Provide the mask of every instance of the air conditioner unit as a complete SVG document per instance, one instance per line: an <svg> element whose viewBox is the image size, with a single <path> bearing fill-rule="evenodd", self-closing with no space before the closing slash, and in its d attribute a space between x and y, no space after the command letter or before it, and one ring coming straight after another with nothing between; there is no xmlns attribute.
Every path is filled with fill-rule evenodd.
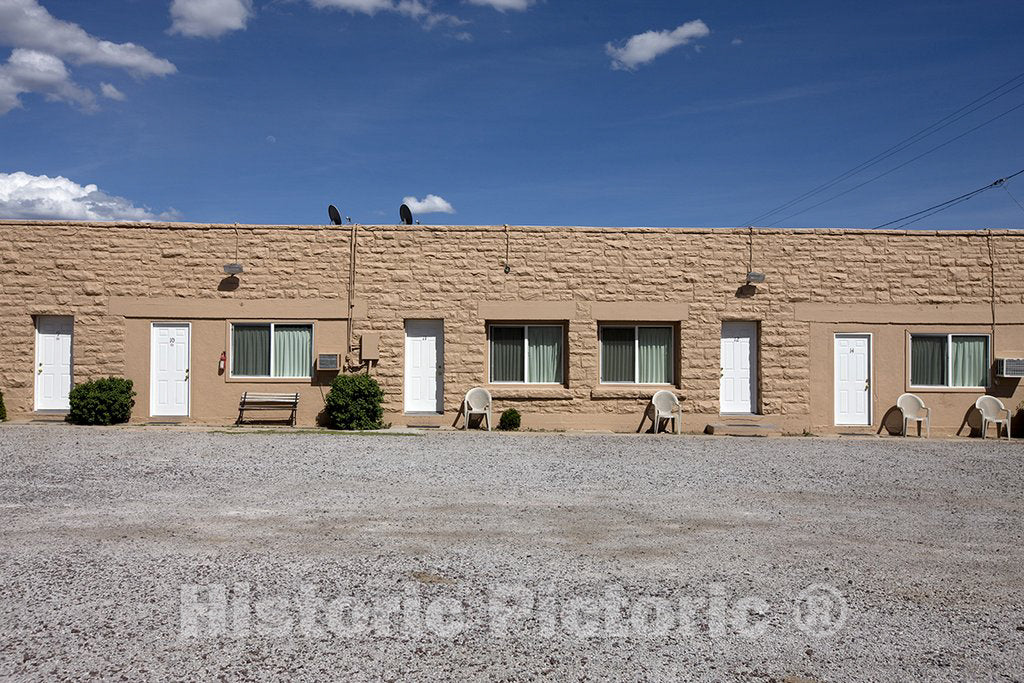
<svg viewBox="0 0 1024 683"><path fill-rule="evenodd" d="M316 367L318 371L335 371L340 369L340 354L334 353L328 353L326 354L318 354L317 356Z"/></svg>
<svg viewBox="0 0 1024 683"><path fill-rule="evenodd" d="M1019 378L1024 378L1024 358L1006 358L1006 359L996 359L996 375L1000 377Z"/></svg>

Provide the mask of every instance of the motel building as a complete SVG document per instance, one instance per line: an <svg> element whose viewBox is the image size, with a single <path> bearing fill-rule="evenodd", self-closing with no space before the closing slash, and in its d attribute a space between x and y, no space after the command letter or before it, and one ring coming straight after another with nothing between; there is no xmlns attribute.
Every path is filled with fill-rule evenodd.
<svg viewBox="0 0 1024 683"><path fill-rule="evenodd" d="M0 226L0 383L11 420L45 419L66 412L71 384L110 375L131 378L138 393L132 422L233 424L243 392L298 393L297 425L316 425L330 382L340 372L369 372L385 392L385 420L399 426L461 426L460 408L467 390L482 386L492 394L495 414L511 406L522 412L524 429L636 431L653 392L668 389L681 399L684 431L731 433L898 433L903 423L895 402L906 391L918 395L931 410L931 436L979 435L975 399L988 393L1016 414L1024 396L1024 279L1024 233L1004 230L906 231L375 225L297 226L1 221Z"/></svg>

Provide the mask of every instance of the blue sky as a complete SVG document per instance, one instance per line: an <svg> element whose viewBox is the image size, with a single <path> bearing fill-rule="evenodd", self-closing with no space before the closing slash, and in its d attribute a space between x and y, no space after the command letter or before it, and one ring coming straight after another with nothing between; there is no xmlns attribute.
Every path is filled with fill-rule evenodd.
<svg viewBox="0 0 1024 683"><path fill-rule="evenodd" d="M204 222L325 223L328 202L360 223L394 223L404 198L434 198L416 214L423 223L737 226L850 169L1024 71L1024 4L1017 0L982 2L669 2L540 0L194 0L165 0L0 0L0 136L0 216L155 217ZM1024 102L1023 86L841 185L757 224L871 227L963 194L1024 168L1024 108L1017 109L924 157L833 201L790 218L790 214L891 168ZM1024 212L1003 188L996 188L913 227L1024 227ZM1023 175L1006 186L1024 204Z"/></svg>

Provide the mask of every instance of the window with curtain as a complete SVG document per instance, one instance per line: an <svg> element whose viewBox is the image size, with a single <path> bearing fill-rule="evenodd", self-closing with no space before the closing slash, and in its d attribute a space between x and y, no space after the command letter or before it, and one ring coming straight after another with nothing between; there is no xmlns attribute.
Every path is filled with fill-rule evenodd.
<svg viewBox="0 0 1024 683"><path fill-rule="evenodd" d="M963 387L982 388L987 386L989 374L989 335L946 335L920 334L911 336L911 385L921 387Z"/></svg>
<svg viewBox="0 0 1024 683"><path fill-rule="evenodd" d="M491 325L490 330L490 382L495 383L552 383L559 384L563 382L563 342L564 332L562 326L542 325Z"/></svg>
<svg viewBox="0 0 1024 683"><path fill-rule="evenodd" d="M312 370L312 324L236 324L232 326L231 375L237 377L309 378Z"/></svg>
<svg viewBox="0 0 1024 683"><path fill-rule="evenodd" d="M600 331L601 360L600 366L601 383L671 384L673 380L672 328L667 326L602 326Z"/></svg>

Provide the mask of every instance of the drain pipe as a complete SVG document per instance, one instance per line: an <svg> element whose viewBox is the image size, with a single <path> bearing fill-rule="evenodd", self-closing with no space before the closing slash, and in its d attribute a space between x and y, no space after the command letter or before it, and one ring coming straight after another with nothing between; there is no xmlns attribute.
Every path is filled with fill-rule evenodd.
<svg viewBox="0 0 1024 683"><path fill-rule="evenodd" d="M356 224L352 223L350 227L350 245L349 274L347 298L346 350L345 358L346 366L350 369L357 366L351 357L353 350L352 340L354 328L353 320L354 308L353 302L356 276L356 259L357 251L356 247L357 233Z"/></svg>

